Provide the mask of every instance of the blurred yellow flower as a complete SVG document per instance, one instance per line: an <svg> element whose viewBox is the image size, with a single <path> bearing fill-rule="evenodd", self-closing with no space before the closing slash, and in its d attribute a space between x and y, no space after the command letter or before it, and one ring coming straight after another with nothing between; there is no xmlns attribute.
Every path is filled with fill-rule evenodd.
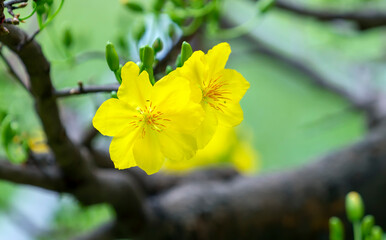
<svg viewBox="0 0 386 240"><path fill-rule="evenodd" d="M28 145L30 149L32 152L40 154L47 153L49 152L49 148L46 142L46 139L43 131L37 131L33 133L31 137L28 138Z"/></svg>
<svg viewBox="0 0 386 240"><path fill-rule="evenodd" d="M146 71L139 74L139 68L134 62L129 62L121 70L122 83L117 92L118 99L113 98L104 102L97 111L93 119L93 125L104 135L113 136L110 148L110 156L116 168L121 169L138 166L148 174L152 174L158 171L163 165L165 158L177 161L189 159L195 155L197 148L196 140L193 134L200 125L204 117L204 113L200 105L191 101L189 82L185 79L166 76L152 86Z"/></svg>
<svg viewBox="0 0 386 240"><path fill-rule="evenodd" d="M192 88L192 97L195 102L200 102L205 112L205 117L202 124L197 132L197 143L199 148L205 147L213 136L218 125L232 127L240 124L243 119L243 113L241 108L239 102L249 87L249 84L240 73L232 69L224 69L231 51L230 47L228 43L220 43L214 47L205 54L201 51L195 51L190 58L186 61L182 67L171 73L171 75L184 77L190 81Z"/></svg>
<svg viewBox="0 0 386 240"><path fill-rule="evenodd" d="M173 162L169 161L165 163L164 168L165 171L170 171L174 172L181 171L187 171L204 167L220 165L231 165L241 172L252 172L257 171L258 155L251 145L249 141L245 140L240 140L234 128L219 126L213 137L205 148L198 150L196 156L187 161Z"/></svg>

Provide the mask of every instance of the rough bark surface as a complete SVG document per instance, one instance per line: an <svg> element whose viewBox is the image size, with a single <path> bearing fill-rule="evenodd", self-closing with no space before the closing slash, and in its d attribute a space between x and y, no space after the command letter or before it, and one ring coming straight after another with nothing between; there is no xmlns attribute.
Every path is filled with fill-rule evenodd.
<svg viewBox="0 0 386 240"><path fill-rule="evenodd" d="M305 239L326 239L328 219L332 216L344 216L344 197L350 191L354 190L366 196L365 201L367 212L375 215L378 224L386 224L386 208L383 204L385 198L386 180L386 124L370 133L367 138L360 142L323 158L303 168L251 177L237 176L228 181L193 182L177 186L166 192L148 199L148 203L153 213L153 224L144 239Z"/></svg>

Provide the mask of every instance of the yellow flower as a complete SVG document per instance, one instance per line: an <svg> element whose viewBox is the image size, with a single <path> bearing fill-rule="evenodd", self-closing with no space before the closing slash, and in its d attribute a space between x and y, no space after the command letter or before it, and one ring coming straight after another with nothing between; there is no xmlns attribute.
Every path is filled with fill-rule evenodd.
<svg viewBox="0 0 386 240"><path fill-rule="evenodd" d="M172 160L187 160L194 156L197 146L195 138L192 134L201 124L204 113L200 105L191 101L189 82L182 78L171 78L167 76L157 82L153 87L150 82L148 74L144 70L140 75L138 66L134 62L129 62L122 69L122 83L117 92L118 99L110 99L104 102L97 111L93 119L93 125L104 135L113 136L110 148L110 156L116 168L121 169L137 166L144 170L147 174L152 174L158 171L162 166L165 158Z"/></svg>
<svg viewBox="0 0 386 240"><path fill-rule="evenodd" d="M224 69L231 50L228 43L220 43L214 47L205 54L201 51L194 52L190 58L184 63L183 67L179 68L172 74L174 77L179 76L183 77L189 80L193 89L198 89L199 91L192 90L192 97L195 102L200 102L205 112L205 117L202 124L197 132L197 142L199 148L203 148L210 140L214 134L218 125L232 127L240 124L243 119L243 113L241 108L239 102L249 87L249 83L245 80L243 76L235 70L229 69Z"/></svg>
<svg viewBox="0 0 386 240"><path fill-rule="evenodd" d="M49 151L49 148L47 144L46 145L46 140L43 131L37 131L33 133L31 137L28 138L28 145L31 151L39 154L46 153L50 152Z"/></svg>
<svg viewBox="0 0 386 240"><path fill-rule="evenodd" d="M239 171L244 173L256 171L259 157L249 141L241 140L234 128L219 126L212 139L205 148L198 150L197 155L188 161L172 162L170 161L165 163L164 168L165 171L188 171L197 168L218 165L232 165Z"/></svg>

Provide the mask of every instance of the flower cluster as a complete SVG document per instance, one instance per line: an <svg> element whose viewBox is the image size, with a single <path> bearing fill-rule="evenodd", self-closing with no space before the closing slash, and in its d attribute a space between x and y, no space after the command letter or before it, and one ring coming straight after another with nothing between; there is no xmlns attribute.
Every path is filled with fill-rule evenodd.
<svg viewBox="0 0 386 240"><path fill-rule="evenodd" d="M232 127L239 124L244 117L239 102L249 87L249 84L238 71L224 68L231 51L228 43L221 43L205 54L201 51L195 51L183 66L170 73L152 85L146 71L141 72L138 66L132 62L127 62L121 71L122 83L117 92L118 99L113 98L104 102L97 111L93 120L93 125L104 135L113 136L110 148L110 156L116 168L121 169L137 166L144 170L148 175L159 171L166 159L172 161L186 161L193 157L198 149L204 148L212 138L218 126Z"/></svg>

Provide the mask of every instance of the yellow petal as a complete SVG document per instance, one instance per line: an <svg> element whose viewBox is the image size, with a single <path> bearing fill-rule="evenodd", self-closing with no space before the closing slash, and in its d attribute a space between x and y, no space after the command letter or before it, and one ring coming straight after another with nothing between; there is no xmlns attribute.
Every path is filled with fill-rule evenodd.
<svg viewBox="0 0 386 240"><path fill-rule="evenodd" d="M111 136L116 136L121 135L124 130L130 127L130 123L133 118L137 113L133 107L117 99L112 98L106 101L100 106L95 115L93 119L93 126L104 135Z"/></svg>
<svg viewBox="0 0 386 240"><path fill-rule="evenodd" d="M196 133L197 135L197 144L199 149L201 149L205 147L209 142L212 138L217 129L218 121L215 111L209 107L205 104L204 107L205 113L205 117L203 121L198 129Z"/></svg>
<svg viewBox="0 0 386 240"><path fill-rule="evenodd" d="M184 63L183 67L179 68L178 68L173 72L170 74L175 74L179 76L183 77L189 80L193 86L201 88L204 80L207 77L205 69L207 68L202 60L203 56L204 58L204 53L201 51L195 51L189 59Z"/></svg>
<svg viewBox="0 0 386 240"><path fill-rule="evenodd" d="M148 73L144 70L139 76L139 67L133 62L128 62L123 66L121 71L122 83L118 90L117 95L119 99L125 102L130 103L137 106L145 106L146 101L150 98L152 87L151 82L150 84Z"/></svg>
<svg viewBox="0 0 386 240"><path fill-rule="evenodd" d="M156 83L154 87L153 93L151 99L152 103L158 108L156 110L163 112L177 112L182 110L187 104L190 99L190 86L189 81L185 79L180 77L172 77L167 75Z"/></svg>
<svg viewBox="0 0 386 240"><path fill-rule="evenodd" d="M115 168L122 169L124 169L132 167L137 166L136 162L133 156L133 146L136 140L139 136L139 134L140 128L136 128L138 129L125 131L125 135L124 135L120 137L114 137L110 145L109 151L110 153L111 160L114 162Z"/></svg>
<svg viewBox="0 0 386 240"><path fill-rule="evenodd" d="M215 111L221 125L232 127L238 125L243 119L243 113L240 107L239 102L244 95L250 85L244 78L241 74L234 70L228 69L224 69L215 75L215 80L210 83L205 91L211 94L205 94L204 101L207 105Z"/></svg>
<svg viewBox="0 0 386 240"><path fill-rule="evenodd" d="M224 69L229 56L231 52L231 49L228 43L224 42L215 46L210 50L208 52L204 57L204 61L207 66L209 67L208 72L208 76L210 77L217 73L218 72Z"/></svg>
<svg viewBox="0 0 386 240"><path fill-rule="evenodd" d="M250 172L255 171L257 170L259 166L258 167L259 160L258 155L249 142L239 142L232 153L231 160L238 171L243 172Z"/></svg>
<svg viewBox="0 0 386 240"><path fill-rule="evenodd" d="M167 158L171 160L176 161L188 160L194 156L197 150L197 146L196 141L194 136L177 132L171 131L163 131L159 136L160 143L162 152Z"/></svg>
<svg viewBox="0 0 386 240"><path fill-rule="evenodd" d="M201 105L191 101L186 105L185 104L184 109L178 112L166 112L164 117L170 121L167 129L170 130L183 133L189 133L187 134L193 133L198 129L205 117L205 113Z"/></svg>
<svg viewBox="0 0 386 240"><path fill-rule="evenodd" d="M133 150L134 157L138 166L143 170L149 175L158 172L162 166L165 158L161 152L160 145L157 134L153 130L149 129L146 129L146 133L143 137L138 139L135 144Z"/></svg>
<svg viewBox="0 0 386 240"><path fill-rule="evenodd" d="M223 87L225 91L229 91L231 93L226 97L228 97L234 102L232 103L239 102L245 94L247 90L250 86L249 82L238 72L236 70L230 69L224 69L217 74L220 78L219 80L224 83L224 87Z"/></svg>
<svg viewBox="0 0 386 240"><path fill-rule="evenodd" d="M234 103L236 104L228 104L219 111L216 111L216 116L217 114L219 124L228 127L232 127L236 126L242 122L243 118L243 112L239 103Z"/></svg>

